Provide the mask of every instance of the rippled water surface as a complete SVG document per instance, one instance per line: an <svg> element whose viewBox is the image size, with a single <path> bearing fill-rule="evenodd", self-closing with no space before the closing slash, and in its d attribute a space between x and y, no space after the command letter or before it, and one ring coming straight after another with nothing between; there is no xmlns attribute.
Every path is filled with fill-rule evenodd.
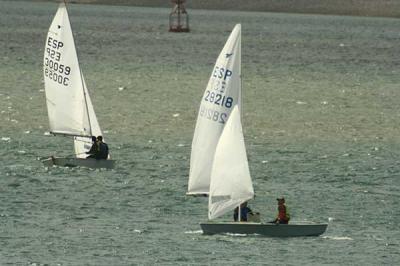
<svg viewBox="0 0 400 266"><path fill-rule="evenodd" d="M400 111L400 20L395 19L190 10L192 31L188 34L174 34L167 31L169 9L77 5L70 4L69 12L82 69L100 122L117 165L113 171L72 168L44 168L37 158L52 155L72 156L72 144L69 138L49 136L41 67L46 33L58 6L51 3L0 1L0 233L0 265L137 265L238 264L333 265L394 265L400 261L399 205ZM202 236L198 223L207 219L207 198L186 198L191 140L200 99L217 56L235 23L242 23L243 115L244 130L256 198L250 202L251 207L261 212L264 220L270 220L275 214L276 196L285 196L294 221L329 222L327 232L321 237L278 239L253 236Z"/></svg>

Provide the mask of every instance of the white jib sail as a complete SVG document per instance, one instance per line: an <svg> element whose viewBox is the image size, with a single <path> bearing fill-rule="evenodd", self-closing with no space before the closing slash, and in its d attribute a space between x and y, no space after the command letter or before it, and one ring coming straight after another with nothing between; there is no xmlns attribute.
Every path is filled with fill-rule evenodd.
<svg viewBox="0 0 400 266"><path fill-rule="evenodd" d="M208 194L209 190L211 170L216 146L226 122L235 104L240 106L241 98L241 25L237 24L228 39L217 60L205 91L201 102L192 144L190 164L190 170L188 186L188 194Z"/></svg>
<svg viewBox="0 0 400 266"><path fill-rule="evenodd" d="M46 102L48 111L50 130L54 133L78 136L88 136L92 135L85 98L82 78L67 10L65 4L61 3L49 29L45 45L43 70L44 76L46 98Z"/></svg>
<svg viewBox="0 0 400 266"><path fill-rule="evenodd" d="M214 219L232 210L242 203L254 197L254 192L251 178L249 170L247 157L242 128L239 107L235 106L226 124L217 146L214 158L211 175L209 199L209 219Z"/></svg>
<svg viewBox="0 0 400 266"><path fill-rule="evenodd" d="M97 137L98 136L102 136L102 133L96 116L86 84L82 73L82 76L84 88L86 95L87 107L89 115L92 135ZM74 146L76 157L81 158L85 158L89 155L85 153L91 149L92 143L91 137L75 137L74 140ZM103 141L105 141L104 136L103 137Z"/></svg>

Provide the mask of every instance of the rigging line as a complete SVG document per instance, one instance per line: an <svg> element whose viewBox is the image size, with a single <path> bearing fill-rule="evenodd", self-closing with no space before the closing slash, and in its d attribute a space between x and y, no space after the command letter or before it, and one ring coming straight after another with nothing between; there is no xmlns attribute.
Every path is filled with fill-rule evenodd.
<svg viewBox="0 0 400 266"><path fill-rule="evenodd" d="M86 92L87 88L85 86L83 79L82 71L80 68L80 73L82 85L84 97L86 110L88 119L89 127L90 131L90 135L92 135L92 130L90 117L88 105L87 100L87 94ZM78 63L79 65L79 62Z"/></svg>

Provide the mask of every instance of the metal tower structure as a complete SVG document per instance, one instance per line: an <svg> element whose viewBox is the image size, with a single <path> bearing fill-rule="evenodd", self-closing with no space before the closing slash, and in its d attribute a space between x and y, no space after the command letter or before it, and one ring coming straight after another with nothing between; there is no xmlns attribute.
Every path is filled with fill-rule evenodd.
<svg viewBox="0 0 400 266"><path fill-rule="evenodd" d="M174 7L169 16L169 27L170 25L169 31L172 32L189 32L189 17L184 6L184 4L186 0L171 0L174 5Z"/></svg>

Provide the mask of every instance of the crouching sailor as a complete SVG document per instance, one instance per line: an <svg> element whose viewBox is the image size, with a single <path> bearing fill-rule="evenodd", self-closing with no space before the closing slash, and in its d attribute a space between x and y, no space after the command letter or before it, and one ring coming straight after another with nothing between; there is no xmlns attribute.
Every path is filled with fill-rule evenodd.
<svg viewBox="0 0 400 266"><path fill-rule="evenodd" d="M97 139L98 149L98 153L96 155L96 159L108 159L109 151L108 145L107 144L103 142L103 140L102 136L98 136Z"/></svg>

